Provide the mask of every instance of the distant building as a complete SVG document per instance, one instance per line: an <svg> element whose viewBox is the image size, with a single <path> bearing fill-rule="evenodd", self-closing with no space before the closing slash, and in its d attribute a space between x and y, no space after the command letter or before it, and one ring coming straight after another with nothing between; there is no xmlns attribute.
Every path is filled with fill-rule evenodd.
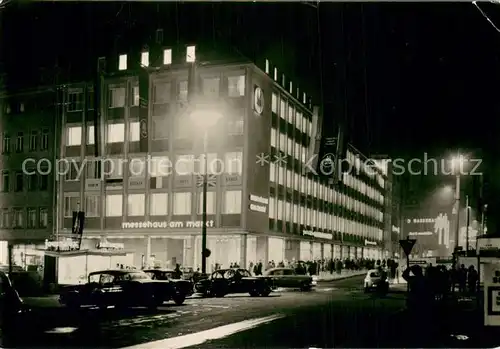
<svg viewBox="0 0 500 349"><path fill-rule="evenodd" d="M1 147L0 224L0 264L8 264L8 244L13 244L13 261L17 266L27 267L31 265L41 265L43 258L43 248L45 239L49 239L53 232L54 180L53 172L54 154L54 129L56 113L55 86L24 91L14 94L5 93L0 94L1 133Z"/></svg>
<svg viewBox="0 0 500 349"><path fill-rule="evenodd" d="M132 59L141 60L145 66L149 57L143 53L134 57L123 55L115 62L118 68L107 72L99 89L94 89L94 83L84 82L58 86L60 93L48 90L43 99L51 109L26 112L26 119L12 118L13 124L5 124L6 138L14 148L13 133L36 135L44 145L36 155L38 165L41 158L60 159L59 173L42 179L50 182L27 199L27 189L8 197L3 194L5 209L14 216L21 199L27 227L34 224L38 227L20 231L12 226L2 231L6 238L29 244L30 250L22 253L26 257L41 249L45 239L61 240L71 235L73 211L83 210L86 214L82 248L97 249L103 240L133 253L133 263L137 268L147 264L201 266L201 194L200 179L204 132L188 116L193 107L188 103L190 72L188 64L176 62L171 49L164 49L160 66L149 71L145 81L143 69L127 69ZM386 195L386 177L352 146L346 151L352 169L343 175L339 186L334 186L323 178L305 171L318 133L318 123L309 98L267 62L261 69L251 62L199 63L195 80L199 96L211 103L201 108L217 108L223 116L208 133L209 187L207 196L209 269L217 264L228 267L232 262L248 267L250 263L339 258L384 258L386 246L384 240L384 202ZM16 157L3 155L9 164L7 171L16 171L31 153ZM95 106L100 111L99 130L100 138L95 139ZM61 115L55 119L54 105L61 105ZM149 91L145 96L140 95L139 84ZM101 91L96 106L94 90ZM36 207L36 223L32 222L34 216L32 207ZM95 158L95 145L101 158ZM52 224L52 206L56 216ZM99 177L98 162L103 170ZM57 141L56 153L51 147Z"/></svg>

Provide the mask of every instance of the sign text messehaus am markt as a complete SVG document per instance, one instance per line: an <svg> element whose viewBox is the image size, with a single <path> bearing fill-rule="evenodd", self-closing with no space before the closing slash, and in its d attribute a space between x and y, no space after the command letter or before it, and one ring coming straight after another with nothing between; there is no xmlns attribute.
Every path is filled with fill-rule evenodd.
<svg viewBox="0 0 500 349"><path fill-rule="evenodd" d="M204 225L202 221L145 221L141 222L122 222L122 229L137 229L160 228L200 228ZM215 227L215 223L214 220L208 220L205 225L209 228Z"/></svg>

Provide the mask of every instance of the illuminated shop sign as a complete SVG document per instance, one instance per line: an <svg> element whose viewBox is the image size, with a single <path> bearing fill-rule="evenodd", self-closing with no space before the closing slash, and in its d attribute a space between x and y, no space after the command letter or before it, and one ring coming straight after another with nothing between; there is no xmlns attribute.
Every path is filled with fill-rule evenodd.
<svg viewBox="0 0 500 349"><path fill-rule="evenodd" d="M333 234L329 233L320 232L309 230L305 230L302 232L304 236L305 235L312 236L318 238L332 240L333 238Z"/></svg>
<svg viewBox="0 0 500 349"><path fill-rule="evenodd" d="M72 238L68 238L63 240L57 241L53 241L45 240L45 249L51 251L71 251L78 250L79 248L79 241L71 239Z"/></svg>
<svg viewBox="0 0 500 349"><path fill-rule="evenodd" d="M105 239L103 239L96 244L96 248L98 249L105 250L123 250L124 248L124 243L112 243L110 242Z"/></svg>
<svg viewBox="0 0 500 349"><path fill-rule="evenodd" d="M377 242L373 241L370 241L365 239L365 245L368 246L377 246Z"/></svg>
<svg viewBox="0 0 500 349"><path fill-rule="evenodd" d="M435 234L431 231L423 231L421 232L409 232L408 234L412 236L429 236Z"/></svg>
<svg viewBox="0 0 500 349"><path fill-rule="evenodd" d="M269 200L270 199L255 195L250 195L250 200L251 202L249 206L250 210L253 211L257 212L266 213L267 211L267 206L269 202Z"/></svg>
<svg viewBox="0 0 500 349"><path fill-rule="evenodd" d="M147 229L151 228L155 229L160 228L200 228L204 225L202 221L147 221L143 222L122 222L122 229ZM206 223L206 227L211 228L215 227L215 223L214 220L208 220Z"/></svg>

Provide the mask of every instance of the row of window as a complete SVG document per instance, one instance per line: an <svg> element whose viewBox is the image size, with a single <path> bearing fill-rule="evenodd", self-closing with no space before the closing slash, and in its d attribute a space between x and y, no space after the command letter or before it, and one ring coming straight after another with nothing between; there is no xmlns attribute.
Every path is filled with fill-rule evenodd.
<svg viewBox="0 0 500 349"><path fill-rule="evenodd" d="M215 153L208 153L205 167L204 156L186 155L177 155L173 161L167 156L154 156L126 159L111 157L101 161L103 165L103 173L106 178L123 178L126 170L129 177L138 177L142 178L148 175L152 178L157 177L166 177L171 174L182 175L188 175L206 173L207 170L209 174L219 174L223 173L233 175L242 175L243 165L243 152L229 152L224 154L222 158ZM97 161L94 159L86 159L82 162L79 158L67 158L68 164L65 169L65 175L66 181L77 181L82 179L84 173L86 179L98 179L97 166Z"/></svg>
<svg viewBox="0 0 500 349"><path fill-rule="evenodd" d="M123 202L123 195L119 194L107 194L105 198L105 217L138 216L146 216L146 194L129 194L125 203L126 209L124 211ZM197 200L197 213L202 214L202 201L203 197L201 193L195 194L188 192L171 193L172 199L172 207L171 211L173 215L190 215L192 212L192 199ZM165 193L151 193L147 196L149 200L149 216L164 216L169 214L169 194ZM222 199L222 214L240 214L242 203L242 193L239 189L234 191L225 191ZM102 212L101 207L102 200L101 196L86 195L85 198L85 211L87 217L100 217ZM64 210L65 217L72 217L72 212L80 210L80 199L78 194L71 194L65 193ZM207 214L216 214L216 192L209 191L207 194Z"/></svg>
<svg viewBox="0 0 500 349"><path fill-rule="evenodd" d="M279 98L277 93L272 92L272 101L271 105L272 109L272 112L276 114L284 120L288 122L304 133L312 137L313 135L312 122L298 110L295 109L292 103L288 103L283 97Z"/></svg>
<svg viewBox="0 0 500 349"><path fill-rule="evenodd" d="M293 158L301 160L304 165L307 163L307 148L291 139L287 135L280 132L273 128L271 128L271 146L276 148ZM344 183L355 190L382 204L384 201L384 197L380 192L356 178L349 173L344 173ZM285 176L280 176L280 172L285 170L283 169L278 169L278 174L273 168L273 164L271 164L270 171L270 180L274 182L276 181L276 175L280 185L285 185ZM292 185L291 176L299 176L290 171L289 175L287 170L287 186L293 189ZM360 166L359 157L353 158L348 157L348 161L355 166ZM298 185L295 185L295 189L298 190ZM298 183L298 178L293 181ZM353 154L349 152L348 154Z"/></svg>
<svg viewBox="0 0 500 349"><path fill-rule="evenodd" d="M379 228L353 221L327 213L318 211L287 202L274 198L269 198L269 217L271 218L308 226L319 229L331 230L349 234L354 234L381 240L382 238L382 230Z"/></svg>
<svg viewBox="0 0 500 349"><path fill-rule="evenodd" d="M383 212L375 208L336 191L335 189L306 177L306 176L298 174L293 171L284 168L273 163L270 163L270 182L274 182L307 195L343 206L353 211L359 212L366 216L372 217L380 221L383 219ZM366 188L373 190L370 186L365 185Z"/></svg>
<svg viewBox="0 0 500 349"><path fill-rule="evenodd" d="M115 123L107 125L106 135L107 143L119 143L125 141L125 123ZM83 126L71 126L66 128L66 146L78 146L82 145L83 131ZM129 123L129 134L128 141L135 142L140 140L140 124L137 120ZM86 144L91 145L95 144L94 126L87 126L86 139Z"/></svg>
<svg viewBox="0 0 500 349"><path fill-rule="evenodd" d="M49 145L49 130L44 128L40 134L37 130L32 130L29 135L29 143L28 145L29 151L47 150ZM25 140L27 136L24 132L18 132L16 137L14 146L16 152L20 153L25 151ZM12 152L12 141L11 137L9 133L4 133L3 136L2 149L2 153L7 154Z"/></svg>
<svg viewBox="0 0 500 349"><path fill-rule="evenodd" d="M175 101L180 101L185 102L188 98L188 80L180 80L176 82L176 89L172 88L172 82L156 82L153 88L153 104L166 104ZM109 108L122 108L126 106L139 106L139 86L133 86L127 105L127 90L124 86L109 87ZM227 96L232 98L237 97L241 97L245 95L245 75L239 75L237 76L230 76L226 77L228 91ZM219 98L221 90L221 77L207 77L202 79L201 92L204 96L211 98ZM82 94L82 96L72 98L81 102L68 105L69 111L83 111L83 92L72 92Z"/></svg>
<svg viewBox="0 0 500 349"><path fill-rule="evenodd" d="M384 202L384 196L377 190L366 184L357 178L353 176L349 173L343 173L343 183L347 186L376 201L383 205Z"/></svg>
<svg viewBox="0 0 500 349"><path fill-rule="evenodd" d="M1 180L2 180L1 186L2 192L10 192L13 188L13 191L18 192L23 192L25 188L29 191L43 190L43 191L48 189L49 179L48 175L38 174L27 175L20 171L8 172L10 171L3 171ZM14 180L12 183L11 178L14 175Z"/></svg>
<svg viewBox="0 0 500 349"><path fill-rule="evenodd" d="M2 228L26 228L30 229L43 228L47 228L48 224L48 208L18 208L8 209L6 208L1 210L1 221L0 223Z"/></svg>
<svg viewBox="0 0 500 349"><path fill-rule="evenodd" d="M371 178L375 178L380 187L384 189L385 181L381 174L374 170L374 164L377 165L377 162L371 161L369 164L365 161L361 161L360 157L348 150L346 156L346 158L349 164L354 164L354 169L359 173L363 173ZM383 165L381 169L378 165L377 168L382 171L380 172L384 172Z"/></svg>

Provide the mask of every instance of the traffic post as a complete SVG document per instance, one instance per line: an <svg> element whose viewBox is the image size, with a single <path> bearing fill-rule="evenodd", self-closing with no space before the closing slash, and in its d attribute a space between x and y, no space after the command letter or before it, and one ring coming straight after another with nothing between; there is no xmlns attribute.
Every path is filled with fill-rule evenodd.
<svg viewBox="0 0 500 349"><path fill-rule="evenodd" d="M412 250L416 242L416 239L411 239L408 237L407 239L399 240L400 245L403 250L404 254L406 255L406 259L407 269L411 268L410 267L410 264L409 257ZM409 284L407 284L407 291L409 291Z"/></svg>

